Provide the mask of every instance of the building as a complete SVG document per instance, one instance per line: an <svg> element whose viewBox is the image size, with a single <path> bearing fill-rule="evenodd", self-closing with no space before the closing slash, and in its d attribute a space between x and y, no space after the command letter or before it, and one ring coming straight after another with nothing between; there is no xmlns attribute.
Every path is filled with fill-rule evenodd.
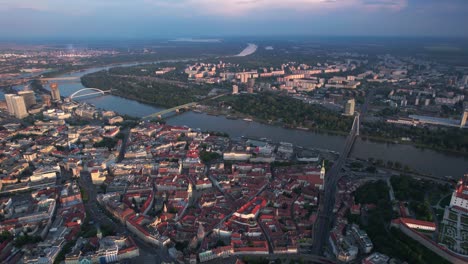
<svg viewBox="0 0 468 264"><path fill-rule="evenodd" d="M32 182L36 182L46 180L55 180L57 177L57 173L60 173L60 167L43 167L36 169L30 177L30 181Z"/></svg>
<svg viewBox="0 0 468 264"><path fill-rule="evenodd" d="M239 74L241 83L247 83L249 78L249 74Z"/></svg>
<svg viewBox="0 0 468 264"><path fill-rule="evenodd" d="M200 262L205 262L216 259L221 258L225 258L229 257L234 254L234 249L232 245L221 247L220 247L206 251L199 253L199 256Z"/></svg>
<svg viewBox="0 0 468 264"><path fill-rule="evenodd" d="M44 106L45 104L48 107L52 106L51 105L51 96L47 94L43 94L42 96L41 94L41 98Z"/></svg>
<svg viewBox="0 0 468 264"><path fill-rule="evenodd" d="M464 85L464 86L468 85L468 75L464 75L462 79L462 85Z"/></svg>
<svg viewBox="0 0 468 264"><path fill-rule="evenodd" d="M59 88L57 83L54 83L50 84L52 100L55 101L60 101L61 99Z"/></svg>
<svg viewBox="0 0 468 264"><path fill-rule="evenodd" d="M90 173L93 184L98 185L99 185L103 184L106 179L106 175L101 172L100 170L96 169L95 169L90 172Z"/></svg>
<svg viewBox="0 0 468 264"><path fill-rule="evenodd" d="M367 254L371 252L373 248L373 244L365 231L361 230L357 225L353 224L351 228L352 234L355 240L357 241L362 252Z"/></svg>
<svg viewBox="0 0 468 264"><path fill-rule="evenodd" d="M405 218L401 217L392 221L392 226L398 227L402 225L406 226L411 229L421 230L433 232L437 229L435 223L431 222L425 221L409 218Z"/></svg>
<svg viewBox="0 0 468 264"><path fill-rule="evenodd" d="M466 109L465 109L462 115L461 122L460 121L460 126L461 128L465 127L468 120L468 108Z"/></svg>
<svg viewBox="0 0 468 264"><path fill-rule="evenodd" d="M232 95L233 94L238 94L239 92L239 87L237 85L233 85Z"/></svg>
<svg viewBox="0 0 468 264"><path fill-rule="evenodd" d="M26 90L24 91L20 91L19 90L18 95L23 97L25 102L26 106L27 109L32 108L30 107L36 104L36 99L34 91Z"/></svg>
<svg viewBox="0 0 468 264"><path fill-rule="evenodd" d="M84 238L80 237L76 242L70 253L65 256L65 263L68 264L91 263L115 263L129 259L139 256L139 250L134 241L131 237L122 237L110 236L102 238L98 232L98 236L93 238Z"/></svg>
<svg viewBox="0 0 468 264"><path fill-rule="evenodd" d="M345 105L345 109L344 114L348 116L353 116L355 111L355 100L353 99L351 99L347 101Z"/></svg>
<svg viewBox="0 0 468 264"><path fill-rule="evenodd" d="M341 262L350 262L356 259L356 258L358 254L358 247L354 246L351 242L335 232L331 231L330 234L329 238L329 242L332 248L332 250L337 259Z"/></svg>
<svg viewBox="0 0 468 264"><path fill-rule="evenodd" d="M16 95L12 94L5 94L5 100L7 105L8 113L9 111L10 115L14 115L15 114L13 104L13 100L12 98Z"/></svg>
<svg viewBox="0 0 468 264"><path fill-rule="evenodd" d="M28 116L28 114L26 106L24 99L24 97L13 94L5 94L5 99L7 103L7 107L10 114L15 116L15 117L20 119L24 118Z"/></svg>
<svg viewBox="0 0 468 264"><path fill-rule="evenodd" d="M362 264L386 264L389 262L390 258L387 256L383 254L376 252L366 258L362 260Z"/></svg>
<svg viewBox="0 0 468 264"><path fill-rule="evenodd" d="M108 121L109 124L111 125L121 123L125 122L124 121L123 117L119 116L117 116L110 118Z"/></svg>
<svg viewBox="0 0 468 264"><path fill-rule="evenodd" d="M468 212L468 174L465 174L464 178L459 181L456 190L453 192L450 204L450 207L464 212Z"/></svg>
<svg viewBox="0 0 468 264"><path fill-rule="evenodd" d="M253 89L255 85L255 79L251 78L249 79L248 80L248 88L252 88Z"/></svg>
<svg viewBox="0 0 468 264"><path fill-rule="evenodd" d="M224 155L223 156L224 160L237 161L249 160L251 158L251 154L250 153L238 152L226 152L222 154Z"/></svg>

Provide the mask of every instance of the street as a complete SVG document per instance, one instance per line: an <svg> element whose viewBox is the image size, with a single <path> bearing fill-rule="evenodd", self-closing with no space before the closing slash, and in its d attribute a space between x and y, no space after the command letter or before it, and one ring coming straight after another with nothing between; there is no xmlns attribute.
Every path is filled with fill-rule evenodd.
<svg viewBox="0 0 468 264"><path fill-rule="evenodd" d="M132 263L146 263L151 262L151 263L172 262L173 260L169 254L167 248L161 248L155 247L146 243L134 235L132 235L128 232L123 224L115 221L106 215L98 205L97 199L97 192L95 187L92 183L90 175L88 172L82 172L78 182L80 186L88 194L88 199L85 203L86 212L90 219L91 220L98 224L112 226L117 234L131 235L137 245L140 250L140 256L131 260Z"/></svg>

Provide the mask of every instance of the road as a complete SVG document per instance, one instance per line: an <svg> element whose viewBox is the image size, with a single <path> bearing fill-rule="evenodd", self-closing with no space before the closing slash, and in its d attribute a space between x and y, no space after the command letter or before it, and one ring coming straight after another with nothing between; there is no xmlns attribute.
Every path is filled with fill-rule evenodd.
<svg viewBox="0 0 468 264"><path fill-rule="evenodd" d="M236 256L232 256L227 258L221 259L217 259L210 261L204 263L211 264L223 263L226 264L234 264L238 258L243 259L241 258L261 259L265 259L273 261L280 259L284 261L293 261L292 263L297 263L295 261L301 262L302 261L306 263L332 264L337 262L327 259L327 258L314 255L306 254L280 254L273 253L266 255L248 254L244 254Z"/></svg>
<svg viewBox="0 0 468 264"><path fill-rule="evenodd" d="M351 151L353 145L357 136L359 124L359 113L355 118L351 131L346 140L344 148L338 160L333 165L326 175L325 182L324 194L320 201L318 218L314 226L313 238L314 244L313 252L318 255L323 254L325 243L327 240L333 218L333 209L335 202L335 197L337 188L337 184L341 175L340 173Z"/></svg>
<svg viewBox="0 0 468 264"><path fill-rule="evenodd" d="M147 76L127 75L123 75L111 74L110 77L126 78L130 78L145 81L153 81L161 83L165 83L182 87L188 88L188 86L189 86L187 82L178 81L165 79L151 76Z"/></svg>
<svg viewBox="0 0 468 264"><path fill-rule="evenodd" d="M116 233L129 235L130 234L122 223L115 221L106 215L98 205L97 198L97 192L95 187L92 183L91 177L88 172L82 172L78 182L80 187L83 188L88 195L88 199L85 203L86 212L91 220L100 225L113 226ZM132 237L140 250L140 256L131 261L135 263L145 263L149 261L152 263L171 262L173 261L168 252L167 248L158 248L146 243L132 234Z"/></svg>
<svg viewBox="0 0 468 264"><path fill-rule="evenodd" d="M325 182L324 194L320 201L318 217L314 227L313 237L314 245L312 252L315 254L319 255L324 253L324 247L327 240L328 242L328 238L333 218L333 210L337 188L337 184L341 176L342 176L341 171L352 149L356 138L360 132L360 122L361 118L365 118L369 104L373 97L375 91L371 90L366 97L365 101L361 108L361 114L357 113L350 132L346 140L345 145L337 161L333 165L326 175Z"/></svg>

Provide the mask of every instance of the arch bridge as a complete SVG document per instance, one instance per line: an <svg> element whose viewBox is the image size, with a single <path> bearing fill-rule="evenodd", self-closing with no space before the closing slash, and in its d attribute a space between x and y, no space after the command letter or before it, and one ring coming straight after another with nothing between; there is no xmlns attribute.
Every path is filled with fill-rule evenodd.
<svg viewBox="0 0 468 264"><path fill-rule="evenodd" d="M113 90L106 90L104 91L100 89L96 88L85 88L75 92L69 96L70 99L74 99L87 96L94 95L106 95L104 94L109 93ZM86 91L90 91L89 93L81 94Z"/></svg>

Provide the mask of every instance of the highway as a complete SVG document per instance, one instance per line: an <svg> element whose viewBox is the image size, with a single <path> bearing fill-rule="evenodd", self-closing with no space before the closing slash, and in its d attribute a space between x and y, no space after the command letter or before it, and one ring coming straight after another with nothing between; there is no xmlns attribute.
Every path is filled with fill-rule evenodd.
<svg viewBox="0 0 468 264"><path fill-rule="evenodd" d="M333 218L333 209L335 202L335 197L337 188L337 184L340 178L340 173L351 151L353 145L357 136L357 133L359 129L359 114L356 114L351 131L346 140L344 148L338 160L333 165L326 175L325 182L324 194L320 200L319 211L317 220L314 226L313 239L314 243L313 253L320 256L324 251L324 247L328 237Z"/></svg>
<svg viewBox="0 0 468 264"><path fill-rule="evenodd" d="M351 151L357 136L359 136L360 124L361 116L360 118L360 113L356 113L356 114L350 133L346 140L344 148L340 155L339 159L336 161L326 175L325 182L324 194L320 200L317 222L315 222L313 236L313 247L312 252L317 255L320 255L324 253L324 247L327 242L333 218L333 210L337 188L337 184L341 176L341 171ZM364 118L368 110L368 106L374 95L374 91L371 90L367 95L364 103L361 108L362 118Z"/></svg>

